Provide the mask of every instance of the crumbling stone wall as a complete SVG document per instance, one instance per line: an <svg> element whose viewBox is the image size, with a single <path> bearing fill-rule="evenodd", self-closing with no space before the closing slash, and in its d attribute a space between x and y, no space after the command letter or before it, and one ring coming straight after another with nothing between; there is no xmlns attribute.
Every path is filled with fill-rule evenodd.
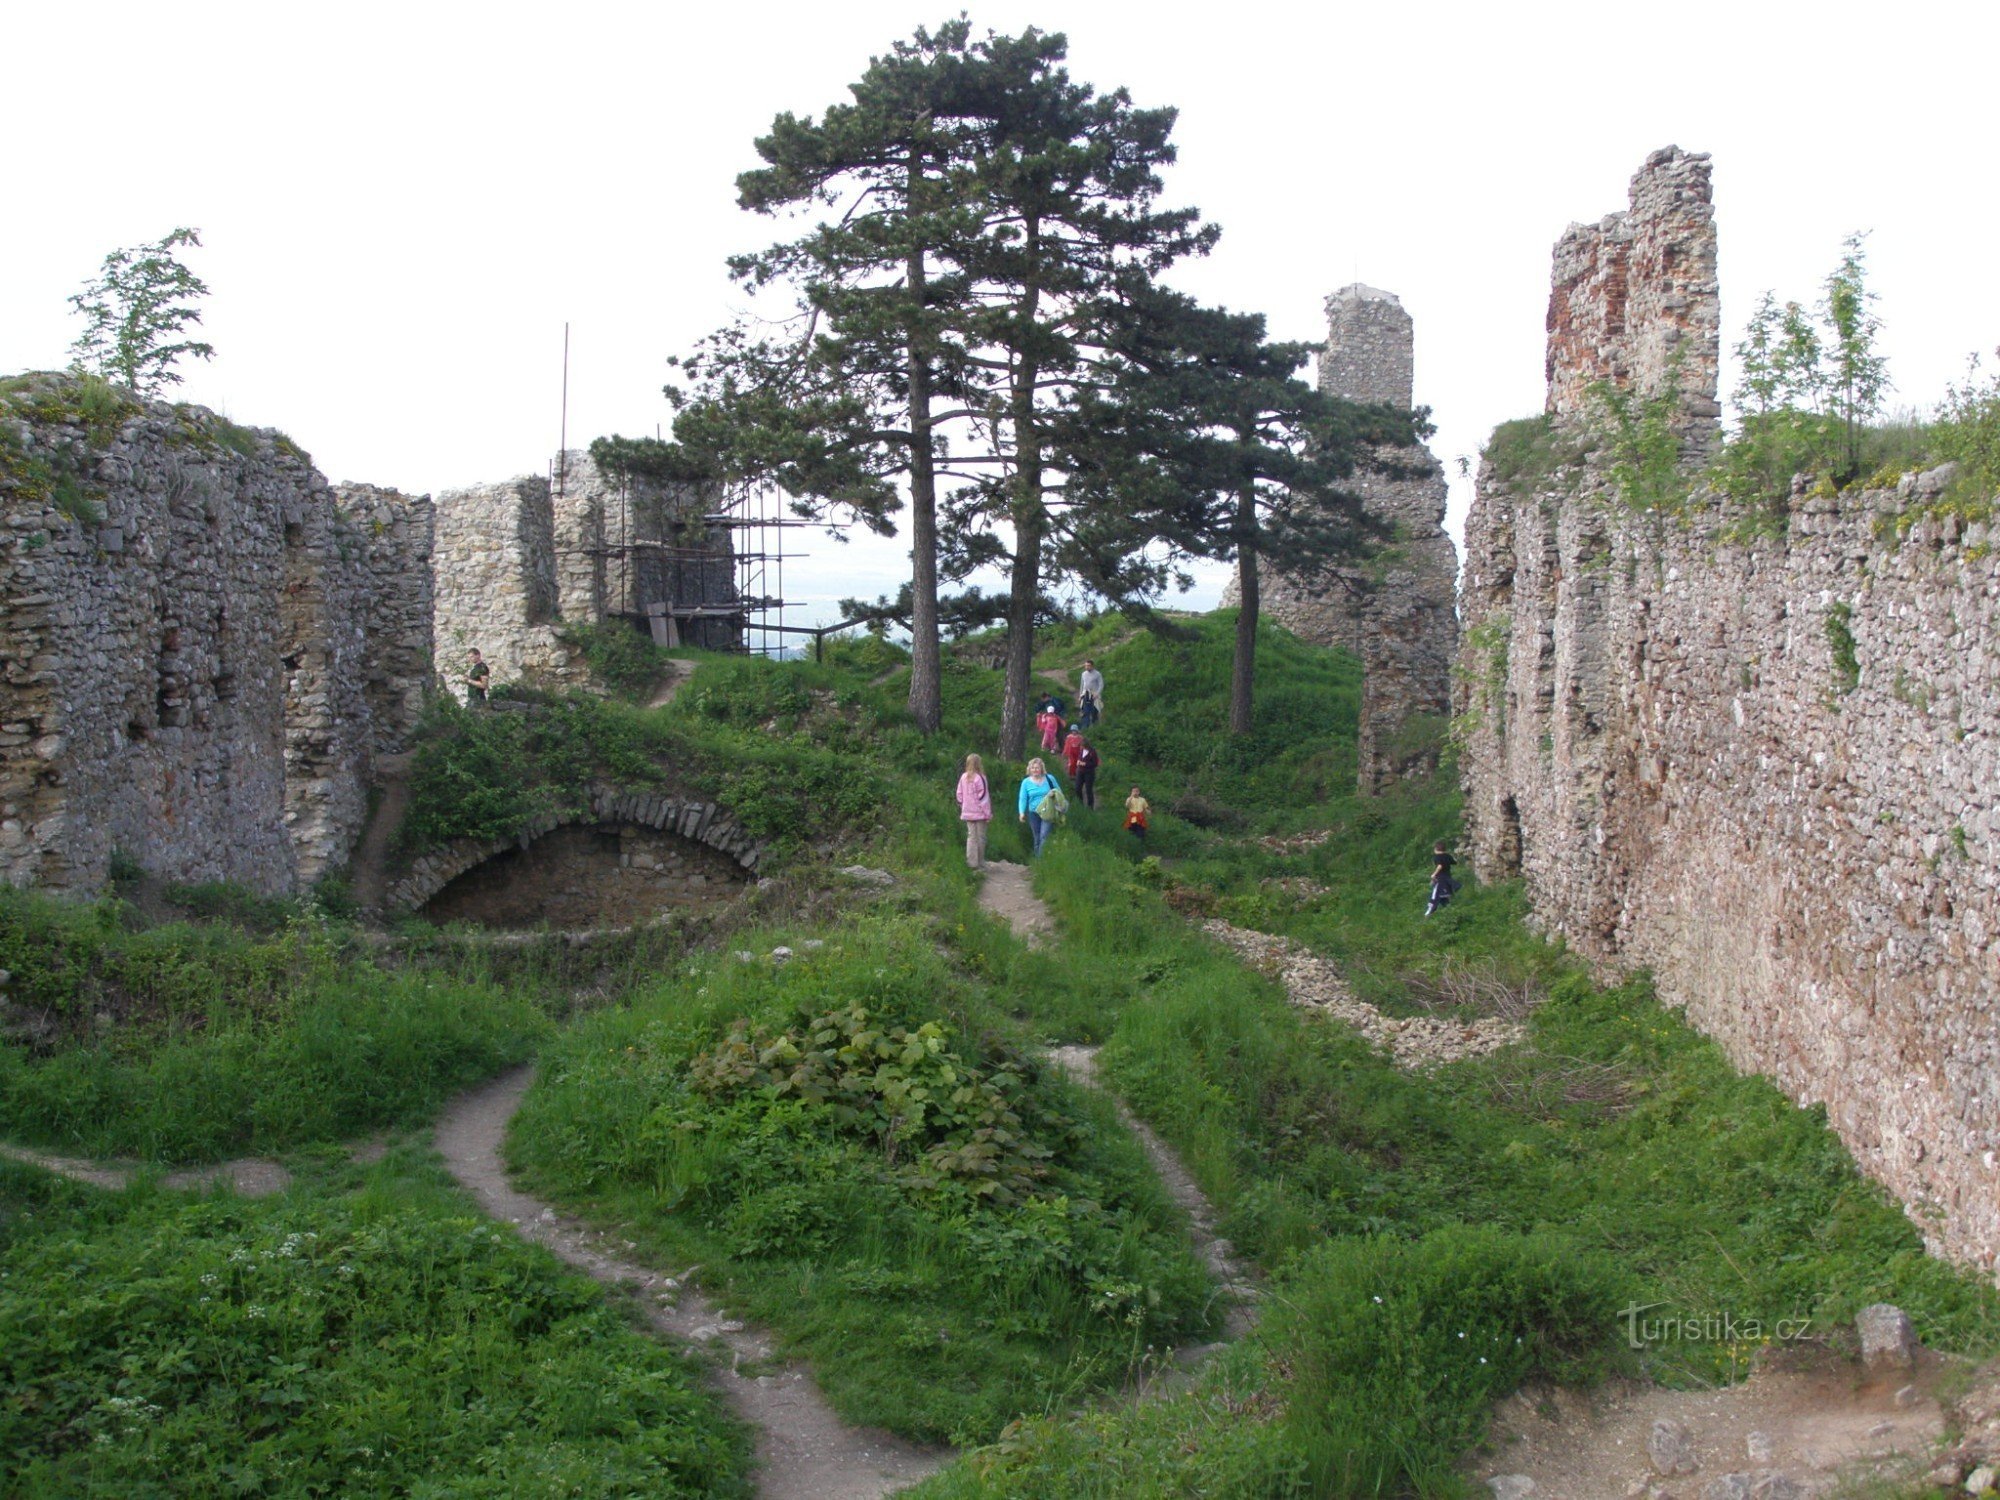
<svg viewBox="0 0 2000 1500"><path fill-rule="evenodd" d="M438 497L433 567L436 645L441 676L462 697L468 651L480 649L495 681L561 682L581 675L582 663L560 638L556 530L548 480L533 476L445 492Z"/></svg>
<svg viewBox="0 0 2000 1500"><path fill-rule="evenodd" d="M661 483L602 472L586 451L572 450L560 456L557 485L534 476L447 492L440 497L434 571L438 645L443 673L462 695L467 652L480 648L497 682L522 681L549 687L585 685L589 674L580 655L563 642L563 627L623 619L641 629L657 605L736 604L735 559L728 531L699 524L716 499L706 486ZM741 642L741 616L693 623L681 634L688 643L726 649Z"/></svg>
<svg viewBox="0 0 2000 1500"><path fill-rule="evenodd" d="M1458 697L1472 862L1483 879L1523 876L1537 921L1607 970L1652 969L1661 995L1722 1044L1739 1067L1766 1073L1800 1103L1819 1103L1863 1168L1898 1195L1934 1250L1991 1270L2000 1256L2000 755L2000 566L1985 525L1966 526L1938 502L1947 474L1907 475L1896 489L1824 498L1795 491L1782 536L1771 537L1700 492L1684 516L1634 512L1589 457L1545 473L1504 475L1484 465L1468 529ZM1555 389L1581 390L1572 360L1630 383L1661 367L1633 355L1574 350L1576 329L1612 326L1610 311L1584 307L1560 246L1551 337L1551 409L1562 422L1582 419ZM1677 151L1647 161L1685 190L1687 247L1662 236L1648 265L1682 268L1713 252L1712 218ZM1715 382L1695 383L1680 366L1689 427L1710 419ZM1630 280L1602 295L1667 308L1658 287ZM1694 331L1714 326L1714 308L1693 303L1670 310Z"/></svg>
<svg viewBox="0 0 2000 1500"><path fill-rule="evenodd" d="M430 498L366 484L335 485L336 504L366 582L361 592L363 631L368 647L361 662L373 754L379 757L407 750L434 677L434 582L431 568L436 516Z"/></svg>
<svg viewBox="0 0 2000 1500"><path fill-rule="evenodd" d="M330 486L283 435L237 428L199 409L125 400L115 411L89 410L68 377L48 376L14 393L0 416L0 758L0 880L87 889L103 884L117 850L171 880L234 880L266 893L297 889L344 859L363 818L372 734L364 662L427 655L416 622L397 608L370 615L379 584L422 588L387 556L370 565L366 543L341 517ZM406 698L417 689L399 677L384 677L385 693ZM420 502L409 502L406 527L427 526Z"/></svg>
<svg viewBox="0 0 2000 1500"><path fill-rule="evenodd" d="M1596 384L1649 397L1676 383L1690 418L1712 420L1721 414L1716 400L1720 323L1710 156L1668 147L1650 154L1631 182L1628 210L1609 214L1595 224L1571 224L1556 244L1548 316L1547 411L1560 420L1589 420L1594 414Z"/></svg>
<svg viewBox="0 0 2000 1500"><path fill-rule="evenodd" d="M1442 468L1426 447L1382 451L1378 467L1363 470L1352 483L1369 513L1390 524L1392 540L1366 566L1295 573L1270 565L1260 580L1261 610L1308 642L1354 650L1364 661L1358 780L1363 793L1376 794L1397 779L1434 770L1441 731L1449 711L1450 673L1457 640L1455 594L1458 555L1443 526L1447 494ZM1355 283L1327 298L1328 339L1319 364L1320 389L1354 401L1413 407L1414 323L1393 293ZM1222 597L1223 608L1237 602L1233 582Z"/></svg>

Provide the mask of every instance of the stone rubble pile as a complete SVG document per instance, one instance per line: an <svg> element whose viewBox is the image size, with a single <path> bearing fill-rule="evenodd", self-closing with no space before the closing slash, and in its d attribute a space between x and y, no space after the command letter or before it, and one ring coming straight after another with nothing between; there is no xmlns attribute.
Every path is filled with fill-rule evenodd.
<svg viewBox="0 0 2000 1500"><path fill-rule="evenodd" d="M1334 965L1292 940L1238 927L1215 918L1202 922L1202 929L1281 982L1293 1004L1350 1025L1372 1044L1388 1052L1400 1067L1420 1069L1486 1055L1524 1040L1525 1028L1518 1024L1485 1017L1469 1023L1427 1018L1392 1018L1354 995Z"/></svg>

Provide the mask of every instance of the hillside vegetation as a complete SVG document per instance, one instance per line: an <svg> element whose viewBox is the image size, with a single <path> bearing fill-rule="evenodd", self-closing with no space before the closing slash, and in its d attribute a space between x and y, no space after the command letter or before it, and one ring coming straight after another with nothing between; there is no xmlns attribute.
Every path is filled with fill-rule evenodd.
<svg viewBox="0 0 2000 1500"><path fill-rule="evenodd" d="M1657 1005L1644 979L1605 989L1522 928L1519 890L1470 888L1435 918L1422 917L1429 846L1458 827L1452 775L1368 802L1351 795L1359 676L1352 660L1265 630L1257 735L1225 736L1229 616L1147 633L1111 618L1050 631L1037 657L1052 686L1089 654L1108 678L1100 811L1075 810L1034 869L1061 936L1031 949L978 910L950 794L960 756L995 741L1001 684L975 640L946 661L942 736L908 728L899 651L875 639L830 643L826 663L706 660L668 708L572 697L477 715L437 709L412 788L419 840L508 833L592 776L693 786L784 841L774 883L713 932L675 927L581 988L561 965L511 962L420 926L368 947L320 912L267 932L226 921L158 928L116 902L83 907L0 893L0 966L62 1024L0 1045L0 1132L46 1146L182 1162L249 1148L286 1153L301 1181L268 1205L140 1188L107 1198L11 1167L0 1179L0 1369L31 1398L0 1411L0 1488L164 1490L187 1464L244 1494L309 1494L331 1452L397 1455L371 1493L542 1493L543 1461L590 1492L726 1493L742 1482L742 1439L677 1359L650 1347L539 1253L481 1227L411 1142L371 1169L347 1167L341 1142L368 1129L417 1129L449 1092L532 1053L542 1064L509 1146L526 1184L704 1285L806 1357L843 1416L974 1446L923 1495L1453 1495L1492 1400L1531 1376L1584 1383L1613 1368L1684 1382L1740 1377L1758 1350L1710 1343L1627 1350L1617 1310L1636 1301L1764 1320L1803 1317L1826 1339L1868 1301L1898 1302L1933 1347L1978 1351L2000 1341L2000 1294L1923 1255L1918 1234L1824 1127ZM1066 1083L1040 1057L1053 1042L1100 1042L1107 1081L1178 1151L1268 1282L1259 1328L1169 1394L1134 1403L1115 1394L1177 1344L1215 1336L1220 1310L1175 1209L1103 1099ZM1360 995L1392 1013L1521 1019L1526 1043L1415 1075L1305 1009L1200 928L1207 917L1290 938L1335 961ZM273 1344L232 1249L284 1268L315 1244L355 1246L283 1283L286 1334ZM270 1401L300 1417L293 1448L242 1415L236 1385L296 1365ZM459 1334L365 1399L373 1351L432 1336L442 1318ZM988 762L999 809L991 855L1025 857L1010 793L1021 767ZM1144 846L1119 828L1124 791L1137 782L1156 811ZM567 1374L571 1348L599 1350L612 1376L589 1386ZM458 1426L473 1378L515 1393ZM128 1371L186 1346L171 1385ZM519 1317L534 1338L486 1343L487 1320ZM52 1373L64 1348L96 1350L60 1390ZM885 889L837 873L859 861L895 876ZM367 1246L423 1273L365 1270ZM203 1276L232 1277L225 1320Z"/></svg>

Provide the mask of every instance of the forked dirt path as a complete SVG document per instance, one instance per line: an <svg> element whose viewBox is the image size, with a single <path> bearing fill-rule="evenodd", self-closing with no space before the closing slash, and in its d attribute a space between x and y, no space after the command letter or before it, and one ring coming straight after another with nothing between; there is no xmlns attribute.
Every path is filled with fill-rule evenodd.
<svg viewBox="0 0 2000 1500"><path fill-rule="evenodd" d="M696 671L698 663L673 657L668 663L672 673L658 688L648 703L648 708L659 708L671 703L680 690Z"/></svg>
<svg viewBox="0 0 2000 1500"><path fill-rule="evenodd" d="M655 1330L673 1340L716 1348L727 1358L716 1366L715 1381L736 1415L756 1430L757 1492L767 1500L873 1500L916 1483L941 1467L950 1454L917 1446L887 1433L851 1427L840 1420L799 1363L776 1363L773 1345L764 1333L731 1319L687 1281L621 1259L606 1248L606 1235L558 1215L552 1207L516 1189L509 1180L501 1150L506 1129L533 1079L533 1067L524 1065L458 1098L440 1118L434 1139L448 1169L488 1215L515 1224L522 1236L607 1286L631 1287Z"/></svg>
<svg viewBox="0 0 2000 1500"><path fill-rule="evenodd" d="M1238 1257L1232 1244L1218 1234L1216 1210L1174 1151L1100 1082L1096 1070L1097 1047L1078 1045L1051 1047L1047 1057L1079 1084L1107 1095L1123 1123L1138 1139L1153 1168L1190 1221L1190 1238L1210 1273L1229 1298L1222 1341L1188 1346L1175 1352L1175 1363L1185 1369L1249 1331L1256 1322L1257 1277L1254 1268ZM1055 936L1052 914L1033 890L1028 868L1008 861L989 861L979 896L980 907L1003 920L1031 946L1044 946Z"/></svg>

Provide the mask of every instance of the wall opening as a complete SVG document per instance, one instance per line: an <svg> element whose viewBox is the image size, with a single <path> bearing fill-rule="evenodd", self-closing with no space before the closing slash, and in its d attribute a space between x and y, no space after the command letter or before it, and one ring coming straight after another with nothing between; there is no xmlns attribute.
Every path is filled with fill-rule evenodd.
<svg viewBox="0 0 2000 1500"><path fill-rule="evenodd" d="M1518 878L1522 872L1522 827L1519 809L1515 798L1510 795L1502 799L1499 810L1500 816L1495 852L1496 861L1502 878Z"/></svg>

